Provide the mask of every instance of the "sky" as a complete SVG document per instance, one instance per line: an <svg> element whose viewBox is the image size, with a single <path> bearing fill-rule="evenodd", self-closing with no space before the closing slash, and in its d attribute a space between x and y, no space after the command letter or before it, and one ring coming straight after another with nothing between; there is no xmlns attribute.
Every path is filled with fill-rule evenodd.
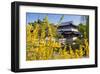
<svg viewBox="0 0 100 74"><path fill-rule="evenodd" d="M63 14L51 14L47 13L49 14L43 13L26 13L26 21L27 25L28 23L36 21L38 19L43 20L47 14L49 22L52 23L57 24L62 16ZM64 16L63 20L60 22L65 22L72 21L74 25L77 25L83 22L81 19L83 18L81 17L85 15L74 15L64 14Z"/></svg>

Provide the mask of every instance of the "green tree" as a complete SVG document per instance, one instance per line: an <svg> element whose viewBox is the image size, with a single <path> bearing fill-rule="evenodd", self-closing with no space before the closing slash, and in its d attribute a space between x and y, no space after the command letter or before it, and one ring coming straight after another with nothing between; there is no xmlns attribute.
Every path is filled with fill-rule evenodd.
<svg viewBox="0 0 100 74"><path fill-rule="evenodd" d="M82 23L80 24L79 24L78 28L79 30L82 34L84 37L84 32L86 32L86 25L83 25Z"/></svg>
<svg viewBox="0 0 100 74"><path fill-rule="evenodd" d="M87 38L89 38L89 16L81 16L81 21L83 25L86 25L86 32L85 30Z"/></svg>

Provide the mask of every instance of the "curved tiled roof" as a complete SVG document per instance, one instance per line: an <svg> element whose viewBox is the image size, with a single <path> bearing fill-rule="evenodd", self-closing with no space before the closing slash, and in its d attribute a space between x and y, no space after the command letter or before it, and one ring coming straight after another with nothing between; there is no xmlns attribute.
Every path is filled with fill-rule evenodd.
<svg viewBox="0 0 100 74"><path fill-rule="evenodd" d="M78 27L72 23L74 22L70 21L68 22L63 22L59 25L59 29L61 27L68 27L68 26L76 28Z"/></svg>

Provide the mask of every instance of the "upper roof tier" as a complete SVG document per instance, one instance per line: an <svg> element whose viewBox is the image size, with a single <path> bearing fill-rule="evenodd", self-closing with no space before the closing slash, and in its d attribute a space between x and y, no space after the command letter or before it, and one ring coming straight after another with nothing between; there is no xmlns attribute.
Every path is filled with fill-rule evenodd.
<svg viewBox="0 0 100 74"><path fill-rule="evenodd" d="M66 27L67 28L72 27L73 28L77 28L77 26L72 23L74 22L70 21L68 22L62 22L59 26L58 28L62 28Z"/></svg>

